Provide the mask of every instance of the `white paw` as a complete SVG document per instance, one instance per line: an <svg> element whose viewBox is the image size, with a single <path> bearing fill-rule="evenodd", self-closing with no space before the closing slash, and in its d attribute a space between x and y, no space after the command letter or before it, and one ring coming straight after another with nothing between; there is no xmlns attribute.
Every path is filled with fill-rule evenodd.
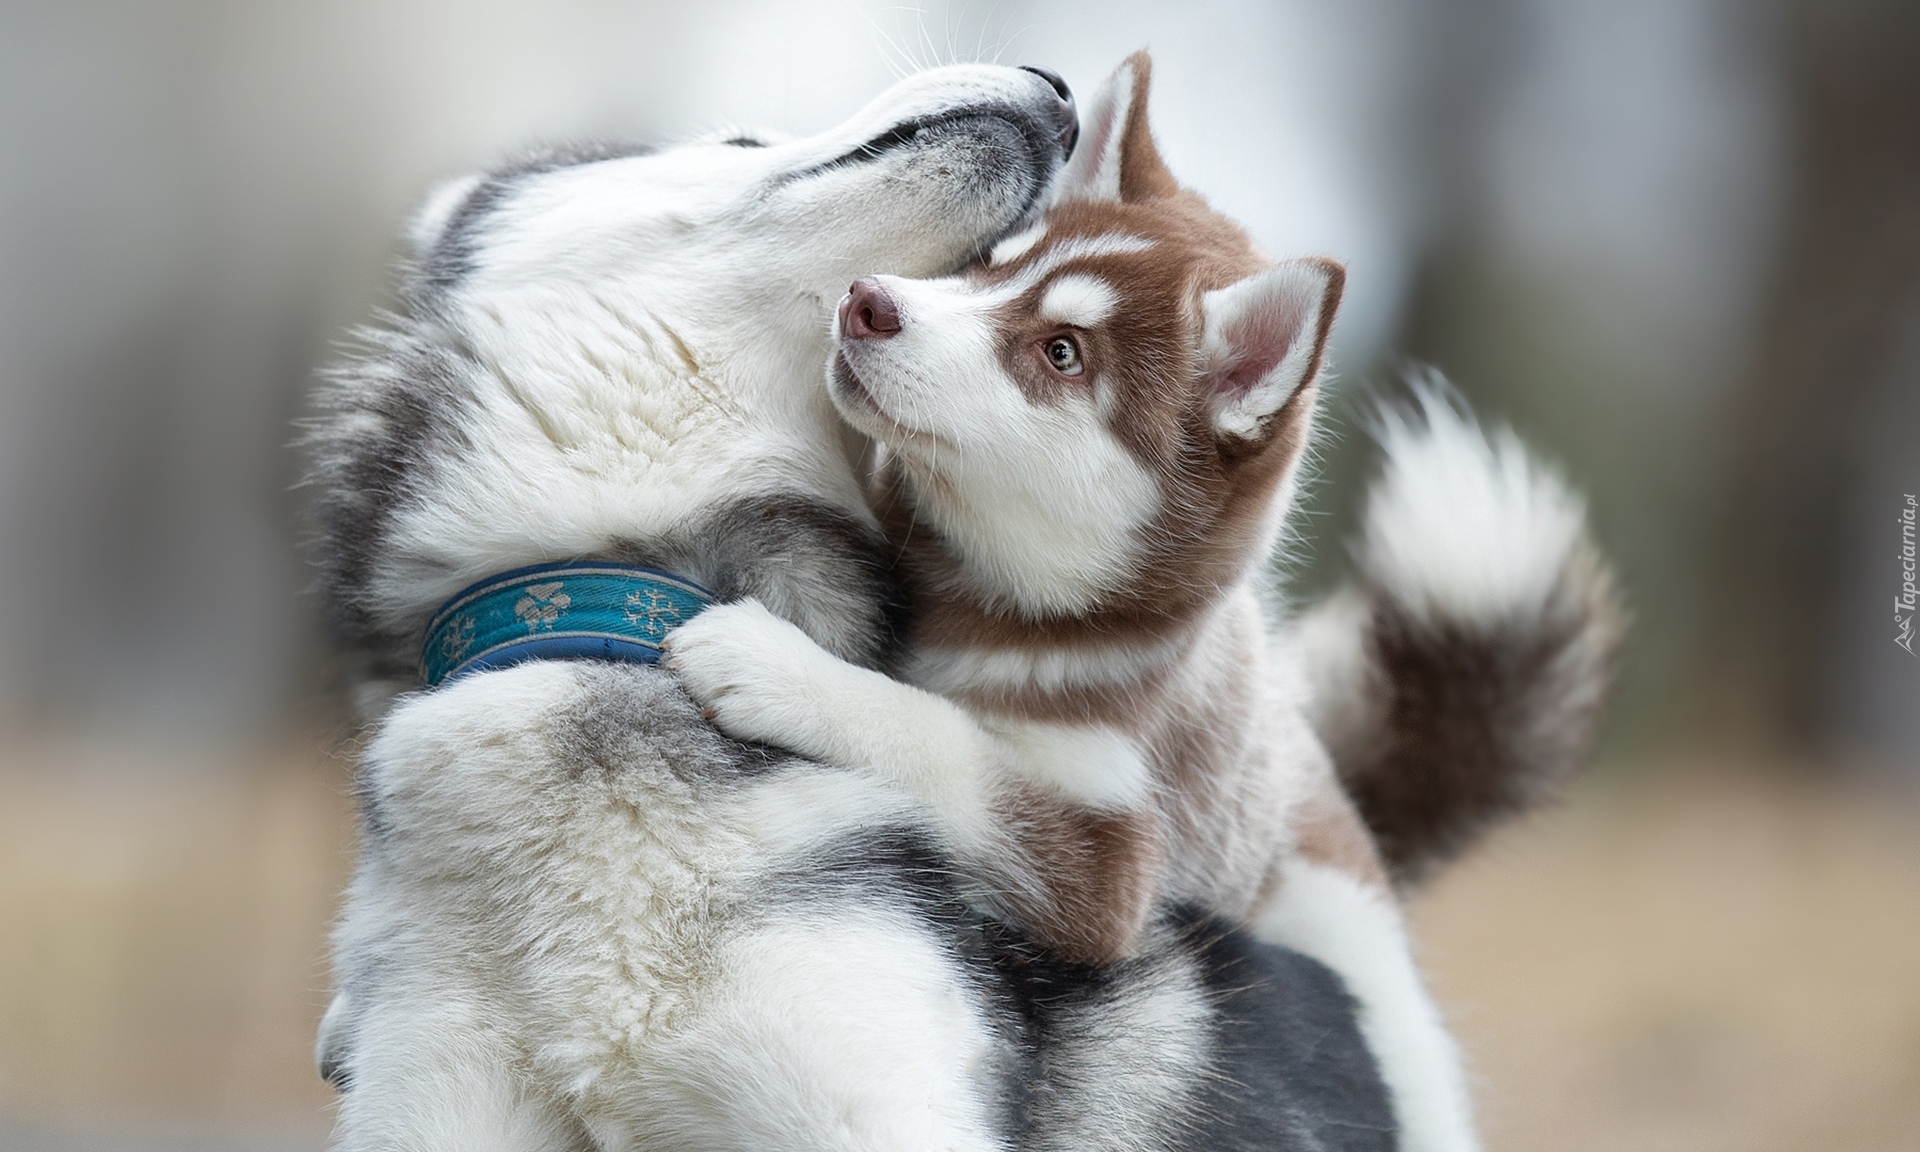
<svg viewBox="0 0 1920 1152"><path fill-rule="evenodd" d="M831 725L832 685L839 675L852 668L819 646L799 628L772 613L755 599L705 609L665 637L663 666L674 673L718 729L737 739L763 742L822 759L833 750L821 733Z"/></svg>

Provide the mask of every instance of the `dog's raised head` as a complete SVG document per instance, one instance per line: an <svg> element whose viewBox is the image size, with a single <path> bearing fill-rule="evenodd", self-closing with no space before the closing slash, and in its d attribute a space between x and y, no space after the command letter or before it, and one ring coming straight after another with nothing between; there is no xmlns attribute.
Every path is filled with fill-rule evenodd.
<svg viewBox="0 0 1920 1152"><path fill-rule="evenodd" d="M1140 53L1121 66L1087 111L1080 146L1062 174L1051 209L1036 227L1010 237L964 274L930 281L881 276L861 279L841 304L829 390L848 421L884 445L912 516L942 541L957 576L932 599L971 596L993 610L1027 620L1078 620L1099 627L1172 624L1237 580L1271 545L1309 429L1314 390L1344 273L1330 260L1266 261L1242 231L1176 183L1155 148L1146 115L1150 62Z"/></svg>
<svg viewBox="0 0 1920 1152"><path fill-rule="evenodd" d="M1078 128L1065 83L1040 70L960 65L910 76L838 128L800 140L725 133L664 150L592 148L553 152L442 187L409 232L416 251L400 317L366 336L366 353L332 373L312 435L320 578L340 640L371 658L370 675L410 678L428 614L464 585L515 566L573 559L616 559L668 568L725 596L755 593L849 658L871 658L880 589L861 548L875 532L818 375L829 341L831 306L852 276L877 269L917 276L949 273L1036 218Z"/></svg>

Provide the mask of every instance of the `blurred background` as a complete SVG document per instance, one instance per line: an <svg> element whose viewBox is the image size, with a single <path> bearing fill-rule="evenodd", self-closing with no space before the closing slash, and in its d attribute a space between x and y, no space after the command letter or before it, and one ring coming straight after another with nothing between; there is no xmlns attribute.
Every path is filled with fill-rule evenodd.
<svg viewBox="0 0 1920 1152"><path fill-rule="evenodd" d="M1636 623L1601 762L1564 807L1499 835L1416 902L1422 956L1471 1057L1490 1149L1920 1149L1920 660L1900 647L1900 512L1920 484L1920 5L1901 0L1202 0L1179 5L1016 0L962 3L337 0L329 4L10 0L0 3L0 741L0 1149L320 1148L330 1095L311 1070L310 1039L325 998L324 932L353 853L346 726L328 699L298 536L300 463L287 446L313 376L344 331L390 301L399 224L430 184L532 143L608 136L661 141L728 123L806 133L837 122L906 69L957 59L1048 64L1085 95L1134 47L1154 50L1156 131L1171 165L1278 254L1329 253L1350 263L1329 441L1291 580L1309 596L1342 570L1341 538L1367 477L1366 406L1411 363L1439 366L1488 417L1510 422L1590 493L1597 533L1619 566Z"/></svg>

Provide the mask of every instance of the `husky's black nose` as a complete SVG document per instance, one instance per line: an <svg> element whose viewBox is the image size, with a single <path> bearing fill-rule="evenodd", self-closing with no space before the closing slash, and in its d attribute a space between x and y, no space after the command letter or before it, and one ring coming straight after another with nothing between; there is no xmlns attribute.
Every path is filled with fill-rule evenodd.
<svg viewBox="0 0 1920 1152"><path fill-rule="evenodd" d="M1062 76L1052 70L1036 66L1020 66L1021 70L1027 71L1046 81L1059 98L1060 104L1057 115L1060 125L1060 138L1064 156L1070 156L1077 142L1079 129L1076 106L1071 90Z"/></svg>
<svg viewBox="0 0 1920 1152"><path fill-rule="evenodd" d="M865 277L854 282L839 307L839 327L842 338L861 340L885 339L901 331L902 323L898 302L875 277Z"/></svg>
<svg viewBox="0 0 1920 1152"><path fill-rule="evenodd" d="M1069 87L1059 74L1049 69L1037 66L1020 66L1020 69L1034 74L1047 81L1063 102L1071 104L1074 100Z"/></svg>

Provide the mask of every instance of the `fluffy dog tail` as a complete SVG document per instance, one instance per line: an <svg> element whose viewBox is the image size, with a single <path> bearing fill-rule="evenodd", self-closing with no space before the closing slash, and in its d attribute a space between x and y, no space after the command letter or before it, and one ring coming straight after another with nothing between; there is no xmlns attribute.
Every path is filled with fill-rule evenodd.
<svg viewBox="0 0 1920 1152"><path fill-rule="evenodd" d="M1607 567L1586 536L1584 502L1505 429L1488 434L1433 381L1416 385L1413 411L1383 411L1377 429L1386 464L1370 495L1355 552L1357 578L1299 620L1296 637L1304 652L1314 723L1398 883L1408 887L1461 852L1491 826L1548 799L1588 756L1622 625Z"/></svg>

